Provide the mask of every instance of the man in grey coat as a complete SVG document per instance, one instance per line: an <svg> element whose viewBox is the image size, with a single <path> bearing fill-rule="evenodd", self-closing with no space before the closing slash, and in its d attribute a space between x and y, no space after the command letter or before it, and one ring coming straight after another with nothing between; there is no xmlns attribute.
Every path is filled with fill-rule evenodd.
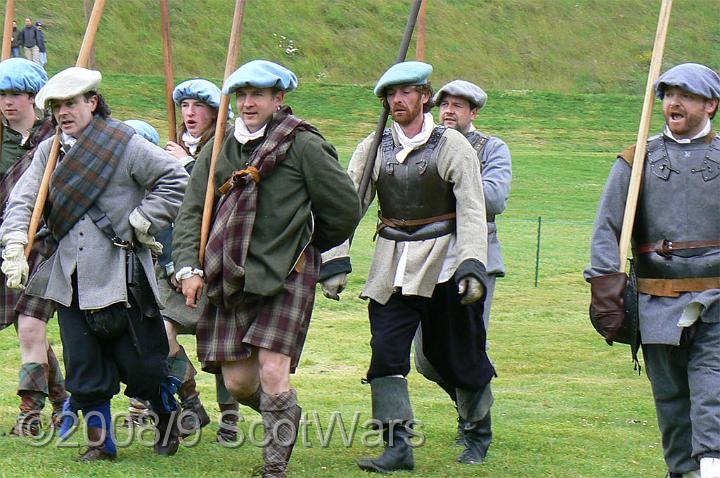
<svg viewBox="0 0 720 478"><path fill-rule="evenodd" d="M488 251L486 293L482 318L487 333L489 325L490 311L497 277L504 277L505 271L495 218L504 212L509 198L512 177L510 152L505 142L499 138L481 133L472 125L478 113L486 105L487 95L479 86L465 80L454 80L439 89L433 98L443 125L461 132L470 142L477 154L480 163L488 229ZM480 464L484 462L492 437L490 408L493 402L493 397L490 384L479 394L469 394L445 383L426 358L423 350L422 327L420 327L414 340L416 369L425 377L439 384L449 395L458 410L458 442L466 448L457 460L466 464Z"/></svg>
<svg viewBox="0 0 720 478"><path fill-rule="evenodd" d="M720 97L720 75L704 65L689 63L676 66L663 74L655 84L656 95L662 100L665 125L661 133L650 138L632 237L634 264L637 277L639 325L646 370L651 383L662 439L664 456L671 478L687 477L718 478L720 474L720 196L720 141L713 129L711 120L716 114ZM613 166L600 202L592 238L591 266L584 273L591 286L591 308L595 324L610 344L615 339L624 317L624 293L628 277L620 269L619 244L635 146L619 155Z"/></svg>
<svg viewBox="0 0 720 478"><path fill-rule="evenodd" d="M155 445L156 453L168 455L176 453L179 442L172 383L168 383L167 357L168 347L161 317L151 251L160 252L161 248L152 236L170 224L181 204L188 176L180 164L125 125L111 119L109 108L97 90L101 79L100 72L74 67L62 71L49 80L35 98L39 108L50 107L61 132L61 155L50 181L45 213L49 248L48 258L27 281L28 267L23 250L28 241L27 232L34 204L49 155L53 137L41 143L30 166L11 193L1 231L4 261L2 267L9 287L22 288L27 280L26 294L56 302L66 370L66 385L72 396L66 404L67 416L82 410L88 423L89 450L79 457L79 461L114 460L117 452L113 439L109 400L119 392L120 381L127 383L125 394L149 400L158 416L156 425L160 433ZM66 420L61 430L62 437L70 430Z"/></svg>

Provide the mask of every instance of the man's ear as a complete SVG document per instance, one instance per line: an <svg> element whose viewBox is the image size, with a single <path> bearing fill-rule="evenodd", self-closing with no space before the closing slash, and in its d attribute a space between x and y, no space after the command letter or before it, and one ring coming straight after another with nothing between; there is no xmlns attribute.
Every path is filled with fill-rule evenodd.
<svg viewBox="0 0 720 478"><path fill-rule="evenodd" d="M91 111L94 113L96 111L98 104L98 96L96 95L94 95L86 101L91 104Z"/></svg>
<svg viewBox="0 0 720 478"><path fill-rule="evenodd" d="M476 106L475 108L471 108L470 113L470 117L471 121L473 121L477 118L478 112L479 109Z"/></svg>

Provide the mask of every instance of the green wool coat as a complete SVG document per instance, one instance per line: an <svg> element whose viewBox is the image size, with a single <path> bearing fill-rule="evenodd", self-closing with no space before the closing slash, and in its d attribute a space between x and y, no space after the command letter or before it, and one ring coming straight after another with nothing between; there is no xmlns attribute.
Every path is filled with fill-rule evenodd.
<svg viewBox="0 0 720 478"><path fill-rule="evenodd" d="M0 178L22 157L31 149L31 145L29 141L23 145L21 144L22 138L21 134L5 125L3 134L2 155L0 159ZM31 137L36 128L42 126L42 120L37 120L30 132Z"/></svg>
<svg viewBox="0 0 720 478"><path fill-rule="evenodd" d="M358 196L351 180L339 163L336 149L321 137L307 131L299 131L289 150L287 156L270 177L262 179L259 184L257 213L245 267L246 273L244 291L251 294L271 296L281 292L286 278L304 249L310 243L322 252L340 244L349 237L357 225L361 216ZM187 266L202 269L198 259L201 220L212 148L211 143L202 151L194 167L182 206L175 224L173 240L173 258L176 271ZM219 155L215 174L216 205L221 194L218 190L235 171L246 168L252 154L265 138L261 138L241 145L230 132L223 142L223 154Z"/></svg>

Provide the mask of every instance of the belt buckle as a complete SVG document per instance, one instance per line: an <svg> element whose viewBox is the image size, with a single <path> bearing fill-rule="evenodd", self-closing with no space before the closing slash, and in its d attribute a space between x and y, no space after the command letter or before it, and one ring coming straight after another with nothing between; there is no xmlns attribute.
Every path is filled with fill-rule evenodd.
<svg viewBox="0 0 720 478"><path fill-rule="evenodd" d="M666 239L661 239L663 240L658 241L658 245L656 247L656 253L661 256L665 258L670 258L673 250L673 242Z"/></svg>
<svg viewBox="0 0 720 478"><path fill-rule="evenodd" d="M126 241L117 236L114 236L112 240L112 244L115 246L125 249L130 248L131 244L131 242L130 241Z"/></svg>

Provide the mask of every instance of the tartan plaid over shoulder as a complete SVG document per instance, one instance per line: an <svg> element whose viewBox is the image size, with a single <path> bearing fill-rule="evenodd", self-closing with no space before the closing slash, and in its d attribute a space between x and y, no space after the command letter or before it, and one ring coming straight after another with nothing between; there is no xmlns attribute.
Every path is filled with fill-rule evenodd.
<svg viewBox="0 0 720 478"><path fill-rule="evenodd" d="M127 145L135 131L129 126L111 119L105 120L99 117L94 117L75 143L66 154L55 170L51 178L46 213L46 222L55 239L60 240L89 209L108 184Z"/></svg>
<svg viewBox="0 0 720 478"><path fill-rule="evenodd" d="M233 173L231 189L221 198L208 239L205 256L204 269L207 279L207 295L210 301L220 308L231 309L242 300L245 281L245 271L244 266L248 251L256 215L259 182L270 176L281 162L285 159L297 132L301 130L306 130L321 136L318 130L308 123L294 116L290 108L285 105L273 118L269 124L265 139L261 145L254 151L247 168Z"/></svg>

